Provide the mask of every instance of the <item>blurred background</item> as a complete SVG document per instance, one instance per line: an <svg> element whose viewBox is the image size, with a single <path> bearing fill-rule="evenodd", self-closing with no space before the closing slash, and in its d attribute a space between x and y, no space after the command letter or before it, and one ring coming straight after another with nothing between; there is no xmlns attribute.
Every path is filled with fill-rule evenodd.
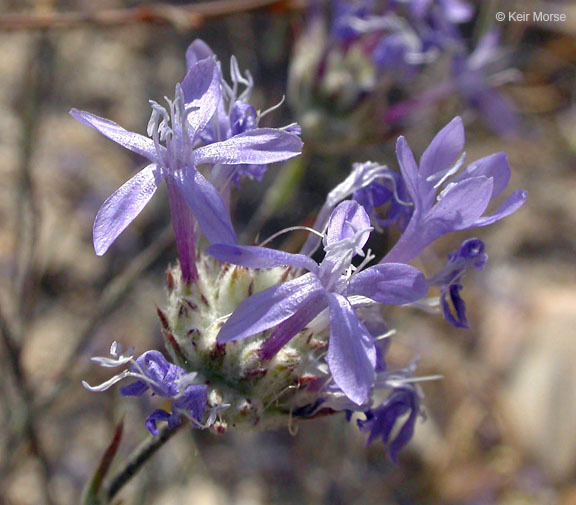
<svg viewBox="0 0 576 505"><path fill-rule="evenodd" d="M144 418L157 405L155 399L122 399L115 389L98 395L81 387L82 378L93 384L108 379L107 371L90 365L89 356L106 354L113 339L142 351L163 346L155 308L164 306L164 273L176 258L165 195L154 200L104 257L96 258L91 241L92 221L101 203L142 165L142 160L73 120L67 113L73 106L112 119L132 131L144 132L150 112L148 100L170 96L185 71L185 50L194 38L203 38L219 56L226 74L232 53L255 78L254 104L266 110L288 93L286 104L266 117L264 124L277 126L297 121L303 126L304 154L292 163L271 167L262 183L247 182L238 199L234 220L247 242L291 225L310 224L329 190L346 176L353 161L373 160L396 168L394 141L403 133L419 156L437 131L455 115L462 115L466 123L468 161L499 151L507 151L513 171L511 188L526 188L529 202L517 214L487 229L446 237L423 255L418 266L428 273L437 270L465 237L478 236L486 242L489 259L486 270L468 275L464 291L471 330L456 330L437 317L403 308L386 314L397 331L389 357L393 366L404 366L414 354L420 356L419 375L442 374L443 380L423 384L428 415L396 466L389 462L381 443L365 448L365 436L341 416L302 423L297 432L231 433L221 436L195 430L180 431L123 491L121 503L220 505L300 504L417 505L576 505L576 276L574 251L576 243L576 2L476 1L474 16L459 27L470 48L496 24L500 29L499 62L510 76L499 90L516 112L517 124L513 131L500 132L457 93L449 93L391 121L389 111L445 81L451 67L441 58L413 79L376 76L348 49L331 82L319 69L314 54L330 43L315 34L312 19L323 17L303 2L236 0L200 4L173 1L162 4L116 0L1 0L0 5L0 331L0 502L13 505L76 503L122 417L126 426L119 462L146 437ZM495 12L538 11L566 13L565 22L495 22ZM294 236L283 246L295 252L302 237ZM373 247L386 251L387 241Z"/></svg>

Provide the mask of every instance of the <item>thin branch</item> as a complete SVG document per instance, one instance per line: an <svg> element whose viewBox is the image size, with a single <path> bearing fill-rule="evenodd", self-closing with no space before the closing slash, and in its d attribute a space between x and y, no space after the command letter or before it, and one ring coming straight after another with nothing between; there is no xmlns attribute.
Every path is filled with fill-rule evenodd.
<svg viewBox="0 0 576 505"><path fill-rule="evenodd" d="M15 30L65 29L91 25L111 27L138 24L171 25L183 29L192 29L200 27L207 20L270 7L277 7L293 8L296 2L290 0L221 0L219 1L209 1L188 6L178 6L161 3L141 5L137 7L118 9L107 9L77 12L53 12L29 14L5 14L0 16L0 30L10 31Z"/></svg>
<svg viewBox="0 0 576 505"><path fill-rule="evenodd" d="M4 346L9 368L14 380L14 385L21 399L23 416L22 423L22 431L25 438L29 441L31 450L34 455L40 464L42 475L41 480L46 501L49 505L53 505L56 503L49 485L52 473L49 461L39 437L35 419L32 413L32 407L33 397L26 376L22 367L19 350L14 344L15 340L11 329L7 320L2 312L0 306L0 335L3 346ZM12 449L9 454L13 453Z"/></svg>
<svg viewBox="0 0 576 505"><path fill-rule="evenodd" d="M171 428L164 426L156 436L150 437L146 440L132 453L123 466L111 479L104 493L104 499L103 504L107 504L111 502L116 495L138 472L142 467L156 452L159 449L183 427L188 423L183 422L178 425Z"/></svg>
<svg viewBox="0 0 576 505"><path fill-rule="evenodd" d="M17 431L8 434L7 469L22 440L27 440L32 453L40 465L41 485L47 505L52 505L56 503L50 484L52 473L50 462L40 438L37 419L33 413L34 395L25 370L22 365L22 355L27 329L33 318L36 287L38 280L36 264L37 248L40 216L33 171L32 160L42 111L41 102L49 93L47 85L52 61L50 54L52 49L43 34L36 38L30 52L27 66L29 70L23 84L25 101L22 108L21 119L22 141L20 147L20 160L18 174L18 198L16 211L15 268L12 290L13 308L13 316L10 320L7 315L6 304L0 307L0 334L15 389L20 401L18 407L14 409L21 418L17 424Z"/></svg>

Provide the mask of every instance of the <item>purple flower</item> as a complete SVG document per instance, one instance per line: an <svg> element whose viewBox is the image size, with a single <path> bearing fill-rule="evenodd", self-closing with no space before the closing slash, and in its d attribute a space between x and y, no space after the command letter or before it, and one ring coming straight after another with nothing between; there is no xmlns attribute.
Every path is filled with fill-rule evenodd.
<svg viewBox="0 0 576 505"><path fill-rule="evenodd" d="M487 260L484 243L476 237L463 242L458 250L449 255L449 259L445 267L436 274L428 279L429 284L435 286L441 286L441 306L445 320L456 327L465 328L469 328L466 316L466 308L464 300L460 297L460 292L463 288L461 281L467 270L472 267L478 270L483 270ZM452 311L450 306L451 304L454 310Z"/></svg>
<svg viewBox="0 0 576 505"><path fill-rule="evenodd" d="M226 205L218 191L196 168L203 164L266 164L284 160L300 154L302 143L299 138L280 130L258 128L203 147L197 147L201 133L214 115L220 100L220 73L214 59L207 58L196 62L188 71L181 85L177 85L175 100L168 102L169 110L152 101L152 114L148 127L150 138L125 130L115 123L86 112L71 110L72 116L130 150L147 158L151 162L105 201L98 213L94 225L94 244L97 255L103 255L117 237L141 211L154 194L160 181L166 180L179 253L184 273L189 270L188 277L194 277L194 243L192 214L197 221L203 233L210 242L237 243Z"/></svg>
<svg viewBox="0 0 576 505"><path fill-rule="evenodd" d="M328 195L325 203L319 212L314 225L314 229L320 232L324 232L332 213L337 204L349 197L353 195L359 195L359 198L355 198L364 208L369 215L374 226L378 227L379 223L375 222L374 216L376 207L380 205L380 192L376 190L377 195L372 195L370 189L366 193L362 192L364 188L372 187L373 182L381 180L388 180L392 188L395 188L395 182L401 178L398 175L387 168L376 163L368 161L364 163L354 163L351 172L347 178L333 189ZM316 234L311 234L306 241L300 252L305 255L312 255L320 243L320 240Z"/></svg>
<svg viewBox="0 0 576 505"><path fill-rule="evenodd" d="M382 37L372 52L372 58L375 65L381 72L388 71L397 71L401 72L407 70L411 67L408 62L408 56L410 49L407 40L402 32L398 32Z"/></svg>
<svg viewBox="0 0 576 505"><path fill-rule="evenodd" d="M123 396L141 396L148 391L155 395L171 400L171 413L159 409L153 412L147 419L145 425L152 435L158 434L157 422L162 421L167 422L171 428L179 424L182 416L189 418L196 427L205 427L211 423L210 418L206 425L202 424L207 402L207 386L203 384L195 384L197 373L188 373L178 366L168 362L160 352L152 350L146 352L134 361L132 354L133 347L126 354L122 354L120 346L115 342L111 346L110 352L113 358L103 357L94 357L93 361L104 367L113 367L122 366L130 363L130 369L125 370L98 386L93 387L83 382L84 387L90 390L99 392L104 391L125 378L130 377L137 378L135 382L119 389Z"/></svg>
<svg viewBox="0 0 576 505"><path fill-rule="evenodd" d="M129 385L120 388L120 393L124 396L135 396L139 397L149 390L154 394L162 397L172 399L171 408L171 413L159 409L153 412L147 419L145 425L152 435L158 434L157 422L165 420L171 428L181 423L181 416L184 415L200 424L206 409L207 395L207 385L192 384L191 380L195 379L195 374L187 374L182 368L168 362L160 352L152 350L141 355L131 366L131 371L135 374L139 374L144 377Z"/></svg>
<svg viewBox="0 0 576 505"><path fill-rule="evenodd" d="M234 56L231 57L230 72L231 84L221 77L222 92L219 98L216 113L201 134L202 141L207 145L258 129L260 120L269 112L274 110L277 106L263 112L258 111L248 103L255 83L249 71L243 75ZM267 164L235 164L234 166L226 165L218 165L214 167L210 180L221 192L227 194L231 180L238 188L243 177L260 181L267 170ZM186 56L188 68L192 68L198 62L208 58L216 58L210 47L198 38L189 46ZM301 133L296 124L279 129L290 134L297 135Z"/></svg>
<svg viewBox="0 0 576 505"><path fill-rule="evenodd" d="M506 155L499 152L476 161L458 174L463 163L464 131L461 118L457 117L438 133L424 153L418 166L404 136L398 139L396 152L401 171L410 201L413 205L411 217L400 239L382 261L385 262L410 261L419 254L421 250L441 236L451 232L489 225L513 213L523 205L526 199L526 191L519 190L510 195L491 215L483 216L491 200L497 197L505 190L510 178L510 170Z"/></svg>
<svg viewBox="0 0 576 505"><path fill-rule="evenodd" d="M465 99L481 116L494 132L503 135L515 134L519 128L519 123L517 114L512 103L506 96L496 89L497 84L501 84L499 77L505 73L494 74L494 69L490 70L491 64L502 58L502 50L499 46L499 35L497 31L491 31L482 37L474 51L469 55L455 54L452 71L456 86Z"/></svg>
<svg viewBox="0 0 576 505"><path fill-rule="evenodd" d="M467 3L461 0L411 0L408 2L414 16L418 18L424 18L428 15L430 10L436 9L438 15L443 17L448 21L452 23L463 23L469 21L472 17L474 13L473 7Z"/></svg>
<svg viewBox="0 0 576 505"><path fill-rule="evenodd" d="M357 27L357 22L368 18L372 13L374 6L374 0L363 0L357 1L335 0L331 3L333 12L331 33L333 38L344 43L351 43L363 34Z"/></svg>
<svg viewBox="0 0 576 505"><path fill-rule="evenodd" d="M362 205L370 216L371 222L378 231L395 223L399 230L404 230L412 214L412 209L413 205L410 201L405 185L400 175L396 172L387 168L382 170L381 174L369 184L355 191L353 195L353 199ZM379 208L388 205L385 216L380 214Z"/></svg>
<svg viewBox="0 0 576 505"><path fill-rule="evenodd" d="M388 453L390 458L394 463L398 463L398 455L400 451L411 439L414 433L415 424L420 412L420 394L414 385L407 383L394 388L388 397L379 407L365 411L366 419L357 421L360 430L369 433L367 445L380 438L388 448ZM401 423L401 427L394 436L391 435L400 418L407 416Z"/></svg>
<svg viewBox="0 0 576 505"><path fill-rule="evenodd" d="M217 340L222 344L251 336L276 327L261 348L261 355L265 360L270 358L319 314L327 308L330 316L330 339L327 361L335 383L352 401L359 405L367 401L375 377L376 353L373 338L355 314L354 306L378 303L403 305L420 299L426 295L428 287L424 277L416 268L403 264L376 265L363 270L366 260L358 267L353 267L352 258L361 253L371 231L368 215L357 202L347 201L338 205L332 214L323 240L325 257L319 265L309 257L301 254L292 254L254 246L212 245L205 251L219 260L251 268L265 268L288 265L310 271L291 281L274 286L252 296L240 304L221 329Z"/></svg>

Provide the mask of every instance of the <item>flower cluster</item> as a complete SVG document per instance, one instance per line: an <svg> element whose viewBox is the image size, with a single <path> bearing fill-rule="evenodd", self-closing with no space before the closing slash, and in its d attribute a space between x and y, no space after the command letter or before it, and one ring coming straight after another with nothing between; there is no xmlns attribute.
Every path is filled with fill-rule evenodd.
<svg viewBox="0 0 576 505"><path fill-rule="evenodd" d="M347 135L352 121L360 133L368 115L378 111L378 130L384 130L417 110L456 95L498 134L511 134L518 130L517 116L508 98L497 89L500 85L517 78L517 72L507 67L499 42L498 31L487 31L478 41L475 47L470 47L462 27L473 19L474 9L466 0L334 0L329 2L312 2L307 21L297 45L291 68L289 92L290 101L308 134ZM371 127L365 134L374 134L374 121L370 121Z"/></svg>
<svg viewBox="0 0 576 505"><path fill-rule="evenodd" d="M187 417L195 428L209 428L219 433L232 429L265 429L338 412L357 413L359 430L368 433L368 443L380 438L388 447L391 460L410 439L423 407L414 362L402 370L389 370L385 362L391 332L380 309L389 305L413 307L426 300L431 287L440 287L440 305L445 319L454 326L467 327L462 280L468 268L482 269L487 261L482 241L469 238L449 258L445 267L428 278L410 263L427 246L447 233L485 226L515 212L525 202L526 193L517 190L486 216L490 201L504 192L511 173L504 154L491 155L464 167L464 128L457 117L438 133L417 163L403 136L396 145L399 171L371 162L354 164L351 174L330 192L299 254L238 243L229 212L230 192L248 179L259 180L267 165L299 154L301 147L298 125L277 129L259 127L261 116L248 101L253 82L249 74L242 75L234 58L231 65L231 85L223 79L220 65L206 43L196 40L187 51L188 72L166 109L153 101L147 137L125 131L114 123L85 112L72 111L74 117L149 160L150 164L114 193L99 210L94 227L94 242L97 254L103 254L142 209L162 180L166 180L180 263L167 273L168 305L159 314L169 359L157 351L147 351L135 360L131 352L122 354L115 343L111 350L112 358L93 358L101 366L130 366L104 384L89 389L101 391L128 377L137 380L119 390L126 396L140 396L147 392L170 400L171 410L156 410L147 418L146 427L154 434L160 421L173 427ZM394 225L402 235L382 259L364 249L371 234ZM447 12L453 17L464 9L458 2L439 2L446 11L438 19L434 2L420 2L422 19L430 15L439 22ZM334 36L355 37L356 23L340 23ZM196 224L209 243L204 249L196 239ZM373 22L361 9L345 15ZM321 246L320 261L311 258Z"/></svg>

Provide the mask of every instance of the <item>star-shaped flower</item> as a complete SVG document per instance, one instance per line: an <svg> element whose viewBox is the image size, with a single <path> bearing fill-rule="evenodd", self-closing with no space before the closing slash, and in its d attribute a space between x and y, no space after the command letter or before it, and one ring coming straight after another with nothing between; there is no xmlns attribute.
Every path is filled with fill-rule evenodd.
<svg viewBox="0 0 576 505"><path fill-rule="evenodd" d="M222 141L199 147L201 132L205 129L215 112L220 99L221 76L215 60L206 57L190 67L182 83L177 85L175 99L168 102L168 110L152 101L152 114L148 127L149 137L127 131L115 123L86 112L74 109L70 112L74 118L98 131L124 147L148 159L150 163L108 198L98 212L94 225L94 244L97 255L104 254L117 237L137 216L152 197L161 181L165 180L168 186L174 227L180 252L185 249L193 227L186 213L189 208L209 242L237 243L226 205L218 191L197 169L197 165L208 164L234 165L239 164L264 164L286 160L301 153L302 142L297 136L281 130L262 128L255 128ZM188 256L194 253L188 243Z"/></svg>
<svg viewBox="0 0 576 505"><path fill-rule="evenodd" d="M510 178L510 169L505 153L497 153L475 161L460 172L463 163L464 131L461 118L456 117L437 134L423 154L418 165L404 137L399 137L396 150L401 172L412 206L412 215L400 239L385 257L382 262L408 262L418 255L426 246L441 236L447 233L489 225L517 211L525 202L527 195L524 190L517 190L504 200L492 214L483 216L493 198L497 197L505 190Z"/></svg>
<svg viewBox="0 0 576 505"><path fill-rule="evenodd" d="M429 289L424 276L413 266L391 263L364 268L364 264L354 268L351 260L357 255L364 255L362 248L368 239L371 229L368 215L356 201L344 201L332 213L323 241L325 256L320 264L303 254L292 254L260 247L214 244L205 251L219 260L251 268L265 268L288 265L310 271L291 281L277 285L254 295L242 302L221 329L218 338L219 343L242 339L276 327L261 349L261 356L265 359L270 358L319 314L327 308L330 316L330 339L327 361L335 383L358 406L367 400L375 378L376 352L373 337L356 315L354 306L365 304L407 304L423 298Z"/></svg>

